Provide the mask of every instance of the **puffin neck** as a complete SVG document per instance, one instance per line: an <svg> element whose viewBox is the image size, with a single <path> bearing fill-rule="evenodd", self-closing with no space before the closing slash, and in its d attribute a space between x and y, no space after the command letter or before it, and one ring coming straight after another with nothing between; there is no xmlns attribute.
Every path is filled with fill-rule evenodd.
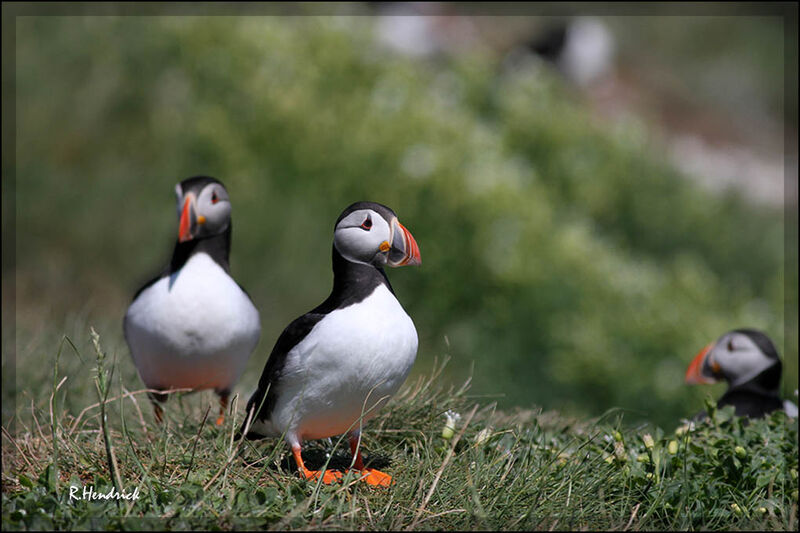
<svg viewBox="0 0 800 533"><path fill-rule="evenodd" d="M780 360L776 360L774 364L760 372L760 373L742 383L731 385L730 390L744 390L756 392L767 395L773 395L777 396L780 386L780 382L782 367Z"/></svg>
<svg viewBox="0 0 800 533"><path fill-rule="evenodd" d="M377 286L384 284L393 295L393 290L387 276L382 268L367 264L351 262L343 257L333 245L332 258L334 278L333 288L328 298L311 312L322 313L328 313L336 309L340 309L360 302L373 293Z"/></svg>
<svg viewBox="0 0 800 533"><path fill-rule="evenodd" d="M173 274L182 268L191 256L200 252L204 252L208 255L225 270L226 273L230 273L229 262L232 229L230 222L227 229L222 233L206 237L198 238L183 242L177 242L175 246L169 267L169 274Z"/></svg>

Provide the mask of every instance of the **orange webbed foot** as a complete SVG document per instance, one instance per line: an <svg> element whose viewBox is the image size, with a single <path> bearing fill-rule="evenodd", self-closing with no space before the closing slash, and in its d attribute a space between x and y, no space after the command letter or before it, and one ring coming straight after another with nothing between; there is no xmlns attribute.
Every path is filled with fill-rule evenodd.
<svg viewBox="0 0 800 533"><path fill-rule="evenodd" d="M370 468L368 468L361 471L363 476L362 480L372 486L390 487L394 482L392 476L378 470Z"/></svg>
<svg viewBox="0 0 800 533"><path fill-rule="evenodd" d="M319 480L321 474L322 476L322 482L325 484L332 484L341 482L343 475L341 472L329 470L324 471L324 472L308 470L305 466L302 457L299 445L292 446L292 451L298 470L302 478L313 480Z"/></svg>
<svg viewBox="0 0 800 533"><path fill-rule="evenodd" d="M392 476L375 469L369 468L365 468L363 459L360 448L360 432L355 432L351 434L350 441L351 452L354 458L353 471L360 473L361 480L373 486L377 486L388 487L393 484Z"/></svg>
<svg viewBox="0 0 800 533"><path fill-rule="evenodd" d="M342 473L337 471L327 470L323 472L321 471L316 471L306 470L301 472L301 477L315 481L319 479L320 475L322 475L322 482L329 485L341 482L343 477Z"/></svg>

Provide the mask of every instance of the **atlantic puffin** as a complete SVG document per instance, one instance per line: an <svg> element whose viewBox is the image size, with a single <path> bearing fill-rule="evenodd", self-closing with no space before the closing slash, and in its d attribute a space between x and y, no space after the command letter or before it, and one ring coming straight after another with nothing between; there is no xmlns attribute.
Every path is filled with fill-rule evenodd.
<svg viewBox="0 0 800 533"><path fill-rule="evenodd" d="M231 218L231 204L227 190L219 180L205 176L196 176L182 181L176 185L179 226L177 239L170 263L161 273L138 290L126 312L123 323L124 335L140 377L148 388L163 391L171 389L190 388L195 390L214 389L220 398L220 409L216 424L222 425L229 397L259 339L261 330L259 313L249 296L230 275L229 260L232 227ZM162 420L163 411L159 403L166 400L167 394L150 394L158 422Z"/></svg>
<svg viewBox="0 0 800 533"><path fill-rule="evenodd" d="M248 401L246 415L240 433L249 439L283 436L290 447L300 475L307 479L319 479L320 472L306 469L301 454L303 441L325 438L349 433L355 468L361 472L363 480L372 485L387 486L392 483L392 476L375 469L365 468L359 445L361 429L398 389L407 377L416 357L418 338L414 323L397 299L383 268L422 264L419 248L411 233L403 226L390 208L375 202L357 202L347 207L336 220L332 247L333 287L327 299L315 308L291 322L278 338L265 366L256 390ZM321 476L328 485L342 478L341 472L328 470Z"/></svg>
<svg viewBox="0 0 800 533"><path fill-rule="evenodd" d="M794 402L781 400L779 393L782 368L782 364L774 344L768 336L759 330L743 328L730 331L721 336L718 340L705 346L695 357L687 369L685 379L688 384L698 384L715 383L720 380L725 380L729 385L727 391L716 403L720 408L729 405L734 406L736 415L758 418L777 410L783 409L788 416L797 417L798 409ZM707 415L704 411L695 417L701 419Z"/></svg>

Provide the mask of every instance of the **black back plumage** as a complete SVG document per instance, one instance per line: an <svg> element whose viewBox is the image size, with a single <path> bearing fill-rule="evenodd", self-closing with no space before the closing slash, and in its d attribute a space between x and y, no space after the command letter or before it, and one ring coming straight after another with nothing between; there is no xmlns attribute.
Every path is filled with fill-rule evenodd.
<svg viewBox="0 0 800 533"><path fill-rule="evenodd" d="M745 416L753 418L757 418L762 417L774 411L783 409L783 402L777 394L764 392L763 390L745 387L730 388L717 402L718 407L723 407L729 405L734 405L736 416Z"/></svg>

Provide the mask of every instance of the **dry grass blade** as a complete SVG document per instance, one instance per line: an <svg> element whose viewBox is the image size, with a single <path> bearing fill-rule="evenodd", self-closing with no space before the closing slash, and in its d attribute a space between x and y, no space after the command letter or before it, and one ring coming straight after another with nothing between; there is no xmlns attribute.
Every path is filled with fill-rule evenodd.
<svg viewBox="0 0 800 533"><path fill-rule="evenodd" d="M634 507L632 511L632 513L629 520L626 525L623 531L628 531L630 528L636 516L641 505L641 503L637 503Z"/></svg>
<svg viewBox="0 0 800 533"><path fill-rule="evenodd" d="M147 426L144 419L143 414L134 395L123 386L122 389L124 397L129 397L135 408L137 413L138 418L144 434L148 436L148 431Z"/></svg>
<svg viewBox="0 0 800 533"><path fill-rule="evenodd" d="M204 416L202 420L193 444L192 451L191 459L184 478L184 483L187 481L193 467L195 458L196 448L203 430L209 414L211 407L210 403L205 412Z"/></svg>
<svg viewBox="0 0 800 533"><path fill-rule="evenodd" d="M116 401L126 396L131 397L137 395L147 393L156 393L166 395L184 392L191 392L195 389L189 388L180 388L167 390L149 389L142 389L130 392L131 391L126 391L122 394L110 398L105 400L106 404ZM78 425L87 411L100 407L103 403L99 401L82 409L71 425L69 432L71 434L76 430Z"/></svg>
<svg viewBox="0 0 800 533"><path fill-rule="evenodd" d="M22 458L30 469L33 471L35 470L32 464L28 460L25 453L23 451L19 446L15 439L9 434L5 427L2 427L2 432L5 436L7 438L12 442Z"/></svg>

